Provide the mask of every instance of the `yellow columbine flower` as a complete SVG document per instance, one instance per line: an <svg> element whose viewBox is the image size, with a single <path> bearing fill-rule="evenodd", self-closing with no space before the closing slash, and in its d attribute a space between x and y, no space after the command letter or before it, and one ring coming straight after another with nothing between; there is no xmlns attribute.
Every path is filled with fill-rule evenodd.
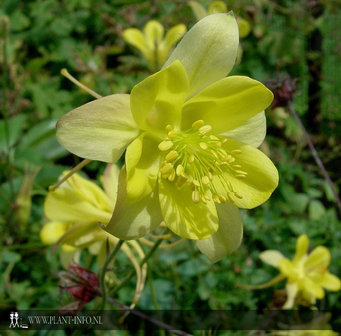
<svg viewBox="0 0 341 336"><path fill-rule="evenodd" d="M49 192L45 200L44 209L46 217L49 221L45 224L40 233L41 240L48 245L57 243L61 237L65 236L61 241L63 250L70 252L74 251L78 248L89 247L90 251L96 254L100 253L104 253L106 239L109 239L111 244L116 244L118 239L108 234L99 227L98 223L102 222L106 223L110 220L116 201L117 182L119 171L116 165L108 165L102 179L104 190L92 182L76 174L71 177L57 189Z"/></svg>
<svg viewBox="0 0 341 336"><path fill-rule="evenodd" d="M62 244L61 260L65 267L73 261L81 249L88 248L90 253L97 256L100 267L104 262L107 256L107 244L111 247L119 242L117 238L100 228L99 223L107 223L110 219L116 203L117 193L117 186L119 171L117 165L108 165L101 180L104 190L92 182L76 174L67 179L58 189L49 192L44 205L45 214L49 221L45 224L41 230L40 235L42 242L48 245L58 243ZM122 244L121 248L133 265L135 269L137 277L136 289L133 301L130 307L132 308L136 305L141 294L145 283L147 271L147 265L139 266L140 260L144 258L144 253L139 244L135 240Z"/></svg>
<svg viewBox="0 0 341 336"><path fill-rule="evenodd" d="M296 297L302 299L310 304L315 304L316 300L324 298L324 288L331 291L339 291L341 287L341 283L338 277L330 273L327 269L331 258L329 250L323 246L316 247L311 253L307 254L309 242L307 235L301 235L297 240L295 257L291 260L284 257L279 251L273 250L264 251L260 255L261 260L266 263L279 269L282 274L278 277L278 281L287 278L286 290L287 294L287 300L283 307L285 309L293 308Z"/></svg>
<svg viewBox="0 0 341 336"><path fill-rule="evenodd" d="M149 62L153 70L158 70L166 61L173 46L180 40L187 30L185 24L180 24L173 27L164 35L164 28L158 21L152 20L145 25L143 32L135 28L126 29L123 33L123 37L127 43L128 43L139 49Z"/></svg>
<svg viewBox="0 0 341 336"><path fill-rule="evenodd" d="M98 99L70 112L60 119L57 126L57 137L60 143L71 152L88 159L110 162L116 162L126 149L125 168L121 170L118 194L118 203L106 230L121 239L133 239L141 237L160 224L163 219L169 229L181 237L198 240L198 248L214 262L239 247L242 235L242 226L238 208L253 208L266 201L278 184L278 174L274 165L258 148L265 136L266 127L264 109L270 105L274 95L262 84L248 77L238 76L225 77L233 67L238 47L238 26L233 14L213 14L199 21L185 36L173 52L161 71L147 78L133 88L131 95L117 94Z"/></svg>

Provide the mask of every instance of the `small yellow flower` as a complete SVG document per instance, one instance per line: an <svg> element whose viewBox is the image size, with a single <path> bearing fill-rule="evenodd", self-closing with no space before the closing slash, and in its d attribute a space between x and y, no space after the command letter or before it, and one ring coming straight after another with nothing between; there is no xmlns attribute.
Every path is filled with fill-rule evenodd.
<svg viewBox="0 0 341 336"><path fill-rule="evenodd" d="M71 152L85 158L107 162L116 162L125 150L125 167L121 170L118 194L118 204L105 230L122 239L135 239L143 236L160 224L162 219L171 231L184 238L198 240L198 248L215 262L238 247L242 237L242 225L238 208L253 208L266 201L278 184L278 173L272 162L257 148L264 140L266 129L264 109L272 103L273 95L263 84L248 77L240 76L225 77L233 67L238 50L238 26L233 14L213 14L199 21L185 36L170 56L161 71L147 78L133 88L131 95L117 94L101 98L73 110L60 119L57 126L57 137L60 143Z"/></svg>
<svg viewBox="0 0 341 336"><path fill-rule="evenodd" d="M139 49L146 58L154 71L158 70L166 61L172 48L182 37L186 31L186 27L184 24L180 24L173 27L164 35L164 28L158 21L152 20L145 25L143 32L135 28L126 29L123 33L123 37L127 43L128 43Z"/></svg>
<svg viewBox="0 0 341 336"><path fill-rule="evenodd" d="M339 278L332 274L327 269L331 258L329 250L323 246L316 247L311 253L307 254L309 242L307 235L301 235L297 240L295 257L291 260L284 257L279 251L273 250L264 251L260 255L261 260L266 263L279 269L281 273L281 275L278 281L287 278L286 290L287 294L287 300L283 307L285 309L289 309L293 307L295 303L295 299L299 297L311 305L315 304L316 299L322 299L325 295L323 288L332 291L339 291L341 287L341 283Z"/></svg>
<svg viewBox="0 0 341 336"><path fill-rule="evenodd" d="M99 225L100 222L105 223L109 221L116 203L117 193L117 183L119 172L117 165L108 165L101 180L104 190L94 183L76 174L67 179L58 189L49 192L44 205L45 214L49 221L43 227L40 233L40 237L43 243L50 245L58 242L62 245L61 262L66 267L79 256L81 249L88 248L90 253L97 256L98 263L101 267L107 256L107 244L111 247L119 242L117 238L103 230ZM144 253L137 241L130 241L123 244L121 247L122 252L126 254L135 269L137 277L136 289L134 299L130 307L132 308L136 305L141 294L145 283L147 271L147 264L140 266L140 260L144 258ZM110 282L110 272L106 278Z"/></svg>
<svg viewBox="0 0 341 336"><path fill-rule="evenodd" d="M99 222L106 223L111 217L116 201L117 182L119 170L116 165L108 165L102 180L104 188L104 191L94 183L76 174L72 176L57 189L49 193L45 200L44 208L45 214L49 221L45 224L40 233L41 240L48 245L57 243L61 238L62 248L64 252L73 252L78 248L84 248L89 247L90 252L95 254L104 253L106 239L109 239L111 244L116 244L118 239L108 234L98 226ZM99 258L103 260L104 254Z"/></svg>

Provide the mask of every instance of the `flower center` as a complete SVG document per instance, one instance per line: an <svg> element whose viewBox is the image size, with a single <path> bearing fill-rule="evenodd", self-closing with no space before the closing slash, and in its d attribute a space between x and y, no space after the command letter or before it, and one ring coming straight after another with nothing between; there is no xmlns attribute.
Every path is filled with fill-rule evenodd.
<svg viewBox="0 0 341 336"><path fill-rule="evenodd" d="M165 127L168 134L167 138L158 145L159 150L165 153L163 162L161 163L160 170L161 177L175 183L180 188L187 183L192 187L192 198L193 202L206 202L212 200L217 203L222 203L228 201L234 204L234 197L243 198L233 188L230 182L226 178L226 172L240 179L246 178L247 172L241 170L241 165L236 163L236 156L242 152L239 150L233 150L229 152L222 147L228 140L225 138L216 136L210 134L212 129L211 125L205 125L203 120L198 120L193 123L191 128L184 132L174 130L170 124ZM213 182L217 178L225 191L224 195L218 192Z"/></svg>

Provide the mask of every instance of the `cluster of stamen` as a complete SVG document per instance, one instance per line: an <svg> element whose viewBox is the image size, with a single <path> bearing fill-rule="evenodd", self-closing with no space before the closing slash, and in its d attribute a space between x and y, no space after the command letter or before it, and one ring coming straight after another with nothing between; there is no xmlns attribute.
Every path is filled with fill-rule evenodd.
<svg viewBox="0 0 341 336"><path fill-rule="evenodd" d="M241 153L240 149L229 152L225 150L223 145L229 140L210 134L212 129L211 125L205 125L203 120L198 120L193 123L191 128L184 132L174 130L171 125L166 125L167 138L158 145L160 151L164 152L164 159L160 167L161 177L175 183L180 188L187 183L192 187L192 198L193 202L206 202L212 200L217 203L223 203L227 201L234 203L235 198L243 198L233 188L231 184L222 174L228 172L239 179L243 179L247 177L247 172L243 171L241 165L236 162L236 156ZM218 178L226 193L223 195L216 190L213 181L214 178Z"/></svg>

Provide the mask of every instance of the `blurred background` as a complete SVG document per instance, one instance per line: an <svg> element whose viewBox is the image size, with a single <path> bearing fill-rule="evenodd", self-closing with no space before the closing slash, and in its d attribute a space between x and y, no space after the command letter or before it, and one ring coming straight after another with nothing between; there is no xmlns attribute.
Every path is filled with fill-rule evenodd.
<svg viewBox="0 0 341 336"><path fill-rule="evenodd" d="M272 107L266 111L268 127L266 140L260 148L273 160L279 171L280 183L270 200L256 209L242 212L244 227L244 237L241 247L230 256L212 265L205 256L201 255L192 242L188 241L172 249L158 251L149 263L148 282L138 305L142 309L257 309L267 307L280 307L285 299L283 282L274 288L258 291L236 288L236 284L261 284L277 275L277 270L264 264L258 257L259 252L269 249L277 249L290 258L294 255L296 239L301 234L308 234L311 246L324 245L330 250L332 261L329 268L332 273L340 275L341 259L340 232L340 218L332 192L316 164L303 136L302 131L286 106L293 96L293 105L306 128L337 190L341 184L341 114L340 109L341 65L341 21L340 2L331 0L283 0L279 1L259 0L227 0L224 5L246 23L246 33L241 42L238 63L231 74L247 75L264 83L275 92L276 100ZM189 30L197 20L193 6L185 1L101 0L28 0L24 1L2 0L0 4L0 224L0 309L58 308L72 301L72 297L59 289L59 272L64 269L59 258L60 251L52 246L45 246L40 240L39 233L46 220L43 206L48 186L56 182L61 173L79 163L80 159L70 154L57 143L55 135L55 122L67 112L94 99L59 73L64 67L82 83L102 95L117 93L129 93L134 85L151 74L152 69L138 50L125 42L122 35L125 29L133 27L140 29L151 19L159 20L166 30L182 22ZM340 293L329 293L316 304L319 309L341 309ZM104 172L105 164L92 161L83 171L95 181ZM134 280L117 293L117 300L126 304L130 303L134 289ZM85 251L79 263L97 273L98 266ZM130 266L124 256L119 256L116 272L129 272ZM202 7L208 10L211 1L198 0Z"/></svg>

